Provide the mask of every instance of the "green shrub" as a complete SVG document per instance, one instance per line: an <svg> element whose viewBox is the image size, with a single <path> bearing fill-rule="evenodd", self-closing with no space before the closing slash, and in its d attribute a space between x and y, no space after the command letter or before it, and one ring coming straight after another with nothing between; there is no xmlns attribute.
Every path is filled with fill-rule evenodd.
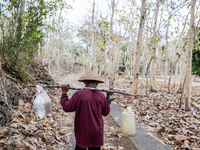
<svg viewBox="0 0 200 150"><path fill-rule="evenodd" d="M152 85L149 86L150 92L157 92L157 90L152 87Z"/></svg>
<svg viewBox="0 0 200 150"><path fill-rule="evenodd" d="M51 29L51 26L45 25L43 20L50 14L54 14L58 6L56 2L52 1L43 1L45 0L35 1L28 0L22 4L21 1L15 1L13 0L8 2L6 5L0 2L0 6L2 11L0 11L1 18L0 23L0 59L2 60L2 64L4 64L6 70L11 72L13 76L17 77L24 82L28 82L28 75L25 69L26 65L32 62L36 55L37 57L38 49L38 43L42 42L44 38L45 34L44 35L43 29ZM12 13L15 12L15 14Z"/></svg>
<svg viewBox="0 0 200 150"><path fill-rule="evenodd" d="M120 76L124 78L127 77L123 74Z"/></svg>

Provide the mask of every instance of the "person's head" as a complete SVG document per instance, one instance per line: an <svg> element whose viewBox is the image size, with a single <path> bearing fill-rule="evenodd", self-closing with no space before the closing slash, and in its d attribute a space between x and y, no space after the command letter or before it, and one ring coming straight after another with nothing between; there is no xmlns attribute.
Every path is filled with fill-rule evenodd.
<svg viewBox="0 0 200 150"><path fill-rule="evenodd" d="M82 75L78 81L80 82L84 82L85 86L87 87L96 88L99 83L104 83L104 82L99 75L95 72L93 71L95 70L91 70L87 71L84 75Z"/></svg>
<svg viewBox="0 0 200 150"><path fill-rule="evenodd" d="M96 87L98 86L98 82L96 81L90 80L86 80L84 81L85 87L97 88Z"/></svg>

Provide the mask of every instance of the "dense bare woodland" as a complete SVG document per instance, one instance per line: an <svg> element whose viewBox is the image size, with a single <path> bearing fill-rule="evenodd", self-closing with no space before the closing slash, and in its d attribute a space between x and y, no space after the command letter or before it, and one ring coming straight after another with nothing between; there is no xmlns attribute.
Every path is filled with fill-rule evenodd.
<svg viewBox="0 0 200 150"><path fill-rule="evenodd" d="M181 149L196 150L200 149L200 102L199 98L200 78L200 2L196 0L111 0L107 1L93 0L76 0L72 1L60 0L11 0L7 1L1 0L0 5L0 126L0 149L66 149L70 144L70 138L73 132L73 114L64 114L59 106L60 90L50 89L48 93L52 100L52 113L40 120L36 119L32 109L31 100L36 94L36 88L28 88L23 85L32 84L63 84L68 76L80 74L92 68L107 82L99 87L107 89L112 88L121 91L139 95L128 99L122 95L114 94L115 99L113 103L122 108L128 104L133 110L136 116L136 120L156 137L175 150ZM107 124L105 128L105 144L102 148L106 150L117 149L127 149L128 142L110 115L110 119L103 118ZM64 118L70 122L63 121ZM114 128L109 128L111 124Z"/></svg>

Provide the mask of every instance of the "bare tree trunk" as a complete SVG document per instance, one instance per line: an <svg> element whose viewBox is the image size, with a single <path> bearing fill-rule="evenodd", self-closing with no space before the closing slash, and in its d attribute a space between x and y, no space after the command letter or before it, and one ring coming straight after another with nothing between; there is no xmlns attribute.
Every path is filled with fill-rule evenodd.
<svg viewBox="0 0 200 150"><path fill-rule="evenodd" d="M145 70L147 63L146 65L146 61L144 57L143 56L143 60L145 60L143 64L143 65L142 69L143 67L142 74L142 84L144 87L145 83Z"/></svg>
<svg viewBox="0 0 200 150"><path fill-rule="evenodd" d="M168 93L170 93L170 88L171 80L173 72L173 71L172 69L168 83ZM175 69L176 67L176 66L180 57L180 54L179 53L175 53L179 56L178 57L175 63Z"/></svg>
<svg viewBox="0 0 200 150"><path fill-rule="evenodd" d="M145 85L145 72L146 72L145 68L147 68L147 62L148 50L149 46L147 46L146 43L150 42L149 41L148 32L149 34L149 26L145 27L147 28L146 31L145 44L146 46L145 47L143 50L143 61L144 59L143 66L143 73L142 77L143 85ZM150 13L150 10L149 12L148 10L146 15L147 17Z"/></svg>
<svg viewBox="0 0 200 150"><path fill-rule="evenodd" d="M185 90L184 86L185 88L186 77L186 75L183 82L183 85L181 89L181 95L179 105L180 110L182 106L182 101L184 100L182 100L184 96L184 88Z"/></svg>
<svg viewBox="0 0 200 150"><path fill-rule="evenodd" d="M93 4L92 9L93 7L92 12L92 26L91 24L92 28L91 26L92 30L92 56L90 66L90 68L94 68L95 70L96 66L96 58L95 43L94 44L95 37L94 26L94 22L95 8L95 0L93 0Z"/></svg>
<svg viewBox="0 0 200 150"><path fill-rule="evenodd" d="M181 66L183 66L181 68L180 79L179 90L178 88L177 93L181 93L182 89L183 85L182 87L183 83L185 77L186 71L186 67L188 66L185 66L186 62L185 64L186 58L187 57L185 57Z"/></svg>
<svg viewBox="0 0 200 150"><path fill-rule="evenodd" d="M143 67L142 74L142 85L145 85L145 76L146 70L145 69L147 66L147 58L146 58L148 54L147 53L147 45L143 50L142 61L143 59L143 64L142 69ZM145 42L146 43L148 43L148 29L150 28L147 27L146 35Z"/></svg>
<svg viewBox="0 0 200 150"><path fill-rule="evenodd" d="M115 81L114 74L114 67L115 69L114 64L115 66L114 61L114 53L113 46L112 44L111 52L111 56L110 60L111 62L111 67L109 73L110 71L109 76L109 88L114 88L114 79ZM112 43L113 33L113 22L115 6L115 0L112 0L111 2L112 12L110 22L110 37L109 41L110 45Z"/></svg>
<svg viewBox="0 0 200 150"><path fill-rule="evenodd" d="M179 65L176 65L175 72L174 83L172 87L173 88L175 88L176 84L176 82L178 71Z"/></svg>
<svg viewBox="0 0 200 150"><path fill-rule="evenodd" d="M148 95L148 73L149 67L153 58L152 56L148 64L147 63L146 74L147 77L146 78L146 95Z"/></svg>
<svg viewBox="0 0 200 150"><path fill-rule="evenodd" d="M170 24L170 21L171 15L168 8L168 0L167 1L167 11L169 16L167 26L165 37L166 42L165 57L165 65L164 80L164 87L167 87L167 81L166 83L167 79L168 67L168 44L169 46L168 41L168 32Z"/></svg>
<svg viewBox="0 0 200 150"><path fill-rule="evenodd" d="M25 7L25 0L20 0L20 10L18 18L18 25L16 29L17 35L16 37L18 42L20 41L22 32L22 26L23 28L22 24L23 20L23 15Z"/></svg>
<svg viewBox="0 0 200 150"><path fill-rule="evenodd" d="M2 25L0 28L1 28L1 32L2 32L0 35L2 37L0 37L2 41L2 45L4 45L4 29ZM2 11L0 6L0 22L2 19L1 15L2 17ZM2 57L4 57L3 54Z"/></svg>
<svg viewBox="0 0 200 150"><path fill-rule="evenodd" d="M138 84L139 80L138 78L139 74L140 62L140 54L141 50L142 36L145 20L146 14L146 9L145 0L142 0L141 16L140 20L139 29L138 35L137 38L136 52L135 59L134 76L133 83L133 94L137 94L138 92Z"/></svg>
<svg viewBox="0 0 200 150"><path fill-rule="evenodd" d="M155 13L154 25L153 30L153 36L154 34L153 41L152 50L153 56L152 71L152 85L153 89L156 89L156 83L155 85L156 79L156 65L157 67L156 62L156 43L157 35L156 33L157 21L159 9L160 0L157 0L156 8Z"/></svg>
<svg viewBox="0 0 200 150"><path fill-rule="evenodd" d="M184 26L179 37L176 47L176 50L174 51L178 52L180 48L179 43L180 45L182 35L183 35L187 22L189 13L188 13L185 20ZM180 75L180 83L179 90L177 90L181 92L182 90L181 91L182 85L182 83L185 77L185 73L181 74ZM184 67L185 61L183 61L183 64L182 67L183 65L182 69ZM175 76L175 80L176 82L176 78ZM185 72L184 70L183 72Z"/></svg>
<svg viewBox="0 0 200 150"><path fill-rule="evenodd" d="M60 73L60 54L62 50L62 42L61 37L61 33L60 31L58 37L59 35L59 42L58 40L59 44L59 47L57 48L58 50L57 56L58 54L56 62L57 68L57 69ZM59 18L59 28L62 29L61 22L61 18L63 9L62 6L60 11Z"/></svg>
<svg viewBox="0 0 200 150"><path fill-rule="evenodd" d="M192 53L194 38L194 21L195 17L194 19L195 6L196 0L191 0L191 9L190 26L188 39L187 48L187 53L188 51L187 60L187 65L186 82L185 89L186 93L185 102L185 111L189 111L191 106L191 102L190 104L191 98L191 74L192 58Z"/></svg>
<svg viewBox="0 0 200 150"><path fill-rule="evenodd" d="M119 42L120 44L116 44L118 45L117 50L118 50L117 53L116 66L116 71L117 77L118 79L119 70L119 66L120 62L119 64L120 60L120 56L122 47L121 47L121 43ZM120 36L120 38L119 41L121 41L122 40ZM120 33L120 35L121 35L121 34Z"/></svg>

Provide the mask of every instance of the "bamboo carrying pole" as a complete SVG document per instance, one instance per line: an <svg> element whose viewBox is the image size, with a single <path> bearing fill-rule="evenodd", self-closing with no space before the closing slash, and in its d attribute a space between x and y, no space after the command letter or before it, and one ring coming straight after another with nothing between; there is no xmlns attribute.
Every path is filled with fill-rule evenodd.
<svg viewBox="0 0 200 150"><path fill-rule="evenodd" d="M102 89L92 88L85 87L83 88L79 88L69 87L69 89L76 90L87 89L99 91L111 93L115 93L131 96L143 96L143 97L147 95L132 94L128 93L126 93L121 91L111 90ZM61 86L59 85L42 85L42 87L47 88L61 88ZM36 85L25 85L25 87L36 87Z"/></svg>

